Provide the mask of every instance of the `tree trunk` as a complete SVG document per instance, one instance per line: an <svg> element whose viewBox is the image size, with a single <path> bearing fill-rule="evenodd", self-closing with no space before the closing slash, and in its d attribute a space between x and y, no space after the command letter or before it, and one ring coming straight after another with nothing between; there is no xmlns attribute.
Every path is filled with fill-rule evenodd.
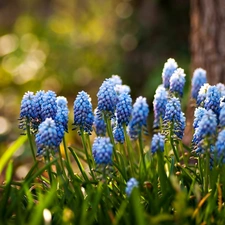
<svg viewBox="0 0 225 225"><path fill-rule="evenodd" d="M207 77L208 81L211 85L216 84L219 82L225 83L225 0L191 0L191 43L192 65L192 72L196 67L201 67L207 71Z"/></svg>
<svg viewBox="0 0 225 225"><path fill-rule="evenodd" d="M190 41L191 47L191 73L192 75L195 68L201 67L207 71L207 77L208 83L212 85L216 84L220 82L225 83L225 0L191 0L191 15L190 13L191 29ZM187 113L187 124L185 132L184 142L188 145L191 141L193 128L192 129L194 109L193 102L190 101L188 106Z"/></svg>

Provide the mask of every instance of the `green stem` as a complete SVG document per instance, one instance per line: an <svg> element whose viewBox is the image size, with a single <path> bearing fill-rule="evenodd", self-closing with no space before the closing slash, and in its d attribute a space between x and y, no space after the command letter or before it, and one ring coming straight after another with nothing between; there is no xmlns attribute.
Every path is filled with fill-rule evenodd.
<svg viewBox="0 0 225 225"><path fill-rule="evenodd" d="M133 151L130 140L127 134L126 130L126 126L127 125L123 124L123 128L124 132L125 140L127 148L127 150L129 158L131 168L131 172L134 177L135 172L134 165Z"/></svg>
<svg viewBox="0 0 225 225"><path fill-rule="evenodd" d="M30 122L28 118L27 118L26 122L26 126L27 134L31 150L34 161L35 163L36 161L36 157L32 141L30 129Z"/></svg>
<svg viewBox="0 0 225 225"><path fill-rule="evenodd" d="M140 152L142 161L144 168L145 175L147 172L145 160L144 152L142 140L142 133L141 131L138 137Z"/></svg>
<svg viewBox="0 0 225 225"><path fill-rule="evenodd" d="M158 171L160 183L161 191L162 191L162 195L165 195L167 190L167 178L166 173L164 167L164 155L162 151L161 153L158 149L157 153L158 165Z"/></svg>
<svg viewBox="0 0 225 225"><path fill-rule="evenodd" d="M85 137L84 130L81 129L80 131L81 133L82 144L85 151L86 156L87 160L87 161L89 168L90 171L93 179L95 179L95 177L92 169L92 165L90 159L90 158L87 147L85 140Z"/></svg>
<svg viewBox="0 0 225 225"><path fill-rule="evenodd" d="M50 183L51 185L53 180L52 177L52 171L51 166L50 164L47 168L47 169L49 176ZM45 162L50 163L51 159L50 161L50 154L49 153L50 149L46 149L46 151Z"/></svg>
<svg viewBox="0 0 225 225"><path fill-rule="evenodd" d="M170 133L169 137L171 146L173 150L176 160L177 162L181 161L179 159L179 157L176 147L174 146L174 142L172 137L173 135L174 124L172 122L172 125L170 127Z"/></svg>
<svg viewBox="0 0 225 225"><path fill-rule="evenodd" d="M64 176L67 177L66 175L65 168L63 162L63 157L61 153L60 146L58 149L59 154L59 158L62 169Z"/></svg>
<svg viewBox="0 0 225 225"><path fill-rule="evenodd" d="M94 165L95 161L94 160L92 151L92 147L89 134L86 134L86 138L88 145L88 146L90 150L91 155L90 153L90 155L92 166Z"/></svg>
<svg viewBox="0 0 225 225"><path fill-rule="evenodd" d="M204 188L205 196L208 192L209 177L209 167L210 159L210 155L208 151L206 151L206 155L205 166L205 175L204 184Z"/></svg>
<svg viewBox="0 0 225 225"><path fill-rule="evenodd" d="M71 168L71 163L70 158L68 152L67 145L66 147L65 135L63 138L63 142L64 150L66 158L67 161Z"/></svg>
<svg viewBox="0 0 225 225"><path fill-rule="evenodd" d="M115 141L114 141L112 129L111 124L109 117L106 117L108 116L104 114L104 119L106 124L107 132L111 142L113 145L113 152L116 159L116 161L119 165L119 160L116 152L116 148Z"/></svg>

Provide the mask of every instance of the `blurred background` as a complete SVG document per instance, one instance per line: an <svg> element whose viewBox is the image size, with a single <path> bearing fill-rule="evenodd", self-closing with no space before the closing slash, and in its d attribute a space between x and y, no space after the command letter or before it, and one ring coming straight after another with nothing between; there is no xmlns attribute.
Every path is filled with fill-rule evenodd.
<svg viewBox="0 0 225 225"><path fill-rule="evenodd" d="M20 110L20 103L24 93L28 91L47 90L54 90L57 94L67 97L69 103L71 122L68 127L70 131L73 117L73 103L78 92L84 90L92 96L93 109L97 104L96 94L103 80L114 74L121 76L123 83L130 86L133 100L140 95L147 97L152 112L152 101L156 87L161 83L161 77L163 66L168 58L175 58L179 66L183 68L187 76L187 80L185 94L188 90L190 59L189 41L190 25L190 4L189 0L94 0L67 0L1 0L0 5L0 155L6 150L8 145L17 138L21 132L18 128L18 121ZM150 124L154 116L150 115Z"/></svg>

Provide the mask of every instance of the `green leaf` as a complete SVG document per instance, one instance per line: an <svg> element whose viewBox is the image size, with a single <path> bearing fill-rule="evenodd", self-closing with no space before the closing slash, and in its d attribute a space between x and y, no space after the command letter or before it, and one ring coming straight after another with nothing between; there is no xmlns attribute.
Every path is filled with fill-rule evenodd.
<svg viewBox="0 0 225 225"><path fill-rule="evenodd" d="M0 159L0 174L1 174L4 168L9 160L12 156L24 143L27 139L27 136L20 136L5 152Z"/></svg>

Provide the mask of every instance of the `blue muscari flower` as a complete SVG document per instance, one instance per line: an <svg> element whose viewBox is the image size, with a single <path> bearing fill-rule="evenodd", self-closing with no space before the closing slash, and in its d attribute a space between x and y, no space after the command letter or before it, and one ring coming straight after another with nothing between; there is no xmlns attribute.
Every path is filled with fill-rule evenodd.
<svg viewBox="0 0 225 225"><path fill-rule="evenodd" d="M115 84L114 90L116 91L117 95L119 95L123 93L128 93L128 95L131 91L130 87L127 85L121 85L117 84L116 86Z"/></svg>
<svg viewBox="0 0 225 225"><path fill-rule="evenodd" d="M74 108L73 106L74 112L74 121L73 125L75 125L75 129L79 128L80 131L79 132L82 130L88 133L89 134L91 134L93 122L94 122L94 116L92 111L92 107L91 100L89 96L86 92L82 91L80 92L79 92L74 102Z"/></svg>
<svg viewBox="0 0 225 225"><path fill-rule="evenodd" d="M131 194L134 187L136 187L137 188L139 184L138 185L138 181L134 178L130 178L127 182L127 185L125 191L127 196L129 197Z"/></svg>
<svg viewBox="0 0 225 225"><path fill-rule="evenodd" d="M201 140L206 137L209 136L215 135L216 133L217 125L217 121L216 114L211 110L208 111L207 110L199 123L198 130L199 139Z"/></svg>
<svg viewBox="0 0 225 225"><path fill-rule="evenodd" d="M223 159L222 160L222 162L225 163L225 130L223 129L218 135L217 140L215 146L216 144L217 158L219 160Z"/></svg>
<svg viewBox="0 0 225 225"><path fill-rule="evenodd" d="M44 100L43 100L45 93L45 91L41 90L39 91L37 91L35 95L35 106L37 117L37 118L41 123L42 121L42 105Z"/></svg>
<svg viewBox="0 0 225 225"><path fill-rule="evenodd" d="M100 113L97 107L94 112L94 121L93 125L95 126L95 129L97 136L105 136L106 132L106 125L104 119L102 118L101 111Z"/></svg>
<svg viewBox="0 0 225 225"><path fill-rule="evenodd" d="M183 96L183 92L184 86L186 80L185 79L186 74L184 74L184 70L180 68L176 69L178 70L175 70L170 79L170 91L173 93L178 94L179 97L182 97Z"/></svg>
<svg viewBox="0 0 225 225"><path fill-rule="evenodd" d="M182 139L184 134L185 126L186 128L186 118L183 112L180 112L180 121L177 121L174 125L174 134L180 139Z"/></svg>
<svg viewBox="0 0 225 225"><path fill-rule="evenodd" d="M202 86L201 86L200 90L199 90L196 103L197 103L197 107L198 106L204 107L206 96L207 91L210 86L208 83L206 83Z"/></svg>
<svg viewBox="0 0 225 225"><path fill-rule="evenodd" d="M162 71L162 76L163 84L165 88L169 88L170 86L170 79L172 75L177 68L178 66L175 60L171 58L170 57L164 65L163 72Z"/></svg>
<svg viewBox="0 0 225 225"><path fill-rule="evenodd" d="M114 86L118 85L122 85L122 78L121 80L120 76L116 75L112 75L111 78L109 78L112 82L114 85Z"/></svg>
<svg viewBox="0 0 225 225"><path fill-rule="evenodd" d="M155 134L154 134L152 138L151 147L151 151L153 154L157 152L157 151L164 152L165 136L159 133Z"/></svg>
<svg viewBox="0 0 225 225"><path fill-rule="evenodd" d="M45 121L46 118L50 118L55 119L55 118L57 111L56 95L55 92L51 91L47 91L44 95L42 99L43 101L41 105L41 117L42 121Z"/></svg>
<svg viewBox="0 0 225 225"><path fill-rule="evenodd" d="M224 128L225 126L225 105L221 108L219 116L219 125Z"/></svg>
<svg viewBox="0 0 225 225"><path fill-rule="evenodd" d="M117 95L115 90L114 89L114 84L110 79L106 79L101 86L97 94L98 100L98 106L97 106L99 110L100 111L107 114L107 115L112 116L114 113L116 108L117 100Z"/></svg>
<svg viewBox="0 0 225 225"><path fill-rule="evenodd" d="M44 154L45 154L45 151L52 150L56 150L57 145L58 147L57 136L57 128L55 123L53 119L51 118L46 118L45 121L40 124L38 128L38 132L36 136L35 140L37 147L37 156Z"/></svg>
<svg viewBox="0 0 225 225"><path fill-rule="evenodd" d="M199 123L207 110L205 108L199 107L197 109L196 107L194 114L194 118L193 127L196 128L197 128Z"/></svg>
<svg viewBox="0 0 225 225"><path fill-rule="evenodd" d="M197 70L196 68L193 74L192 81L192 87L191 92L192 98L196 99L197 100L198 93L202 85L203 86L207 81L206 72L205 70L201 68L197 68Z"/></svg>
<svg viewBox="0 0 225 225"><path fill-rule="evenodd" d="M112 160L113 146L110 142L110 139L107 137L96 137L93 143L92 150L94 159L96 163L96 164L101 165L106 165L111 164Z"/></svg>
<svg viewBox="0 0 225 225"><path fill-rule="evenodd" d="M159 127L160 119L160 118L163 119L165 115L165 110L167 102L168 94L168 93L164 87L162 86L164 85L160 85L156 90L154 97L153 103L154 117L154 127Z"/></svg>
<svg viewBox="0 0 225 225"><path fill-rule="evenodd" d="M225 85L221 83L217 83L219 84L216 84L216 86L218 89L220 93L220 96L223 97L225 96Z"/></svg>
<svg viewBox="0 0 225 225"><path fill-rule="evenodd" d="M178 98L174 97L173 97L169 99L168 100L168 101L166 105L164 121L167 122L173 122L171 123L175 122L180 121L181 106L180 101Z"/></svg>
<svg viewBox="0 0 225 225"><path fill-rule="evenodd" d="M33 92L32 92L29 91L25 93L23 97L21 102L20 115L20 119L27 118L30 120L36 118L35 100L35 96Z"/></svg>
<svg viewBox="0 0 225 225"><path fill-rule="evenodd" d="M68 104L67 100L66 98L62 96L58 96L56 101L57 105L57 113L55 119L56 124L61 124L66 132L68 131L68 118L69 120L68 116L69 112L67 104Z"/></svg>
<svg viewBox="0 0 225 225"><path fill-rule="evenodd" d="M125 139L123 127L119 125L118 125L114 127L113 131L113 135L116 143L124 143Z"/></svg>
<svg viewBox="0 0 225 225"><path fill-rule="evenodd" d="M204 106L207 110L211 109L214 113L218 114L219 113L220 105L220 94L218 88L215 86L210 86L207 91Z"/></svg>
<svg viewBox="0 0 225 225"><path fill-rule="evenodd" d="M136 101L133 106L132 114L132 118L129 123L128 130L128 132L131 138L133 139L137 139L142 130L142 128L146 129L147 125L147 119L149 112L149 107L146 101L146 98L144 98L141 96L137 98Z"/></svg>
<svg viewBox="0 0 225 225"><path fill-rule="evenodd" d="M116 107L116 113L117 123L120 125L124 125L122 124L128 125L128 123L129 123L132 111L132 100L129 94L125 93L122 93L122 94L118 96L118 101Z"/></svg>

